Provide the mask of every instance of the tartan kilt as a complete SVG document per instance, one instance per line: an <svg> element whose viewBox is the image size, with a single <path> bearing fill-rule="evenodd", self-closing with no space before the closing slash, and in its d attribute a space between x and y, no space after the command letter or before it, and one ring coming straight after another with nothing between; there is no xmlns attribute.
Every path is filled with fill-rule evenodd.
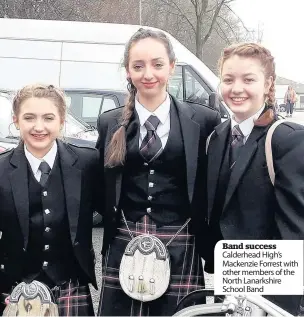
<svg viewBox="0 0 304 317"><path fill-rule="evenodd" d="M98 316L172 316L180 300L189 293L204 287L204 277L201 258L196 251L195 244L195 237L189 233L189 225L186 226L175 238L168 247L171 265L171 276L169 286L164 295L154 301L146 302L141 302L133 299L126 295L120 286L119 277L119 269L121 260L127 244L132 240L125 224L122 219L116 235L103 258L103 273L100 299L98 311ZM165 244L174 236L184 223L178 225L157 227L154 221L148 216L144 216L137 223L127 221L130 230L134 237L142 234L149 233L154 235L158 238ZM202 299L202 304L206 299Z"/></svg>
<svg viewBox="0 0 304 317"><path fill-rule="evenodd" d="M55 287L55 290L52 290L58 306L59 312L59 316L95 316L93 308L93 305L91 296L89 286L88 284L84 285L81 284L77 281L70 281L58 287Z"/></svg>

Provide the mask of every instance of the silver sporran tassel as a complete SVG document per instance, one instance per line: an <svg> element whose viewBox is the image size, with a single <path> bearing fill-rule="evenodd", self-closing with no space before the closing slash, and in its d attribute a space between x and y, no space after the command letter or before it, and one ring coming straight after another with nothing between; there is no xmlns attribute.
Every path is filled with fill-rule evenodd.
<svg viewBox="0 0 304 317"><path fill-rule="evenodd" d="M133 275L129 275L129 277L128 288L130 292L133 292L134 286L134 276Z"/></svg>
<svg viewBox="0 0 304 317"><path fill-rule="evenodd" d="M139 293L143 293L145 292L144 283L144 279L142 275L140 275L138 279L139 280L138 283L138 291Z"/></svg>
<svg viewBox="0 0 304 317"><path fill-rule="evenodd" d="M152 277L149 282L150 282L150 294L153 295L155 294L155 281Z"/></svg>

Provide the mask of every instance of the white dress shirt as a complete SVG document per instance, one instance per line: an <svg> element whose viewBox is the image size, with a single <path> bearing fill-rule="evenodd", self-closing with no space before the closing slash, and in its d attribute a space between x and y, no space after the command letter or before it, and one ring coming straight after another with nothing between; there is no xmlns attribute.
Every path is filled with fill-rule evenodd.
<svg viewBox="0 0 304 317"><path fill-rule="evenodd" d="M147 130L144 124L148 118L152 115L157 116L160 121L156 131L160 139L162 144L162 148L164 149L168 139L170 128L170 103L171 105L169 94L167 94L165 101L153 112L151 112L142 105L141 105L137 99L135 101L135 108L139 117L140 126L140 130L139 147L140 147L143 140L147 133Z"/></svg>
<svg viewBox="0 0 304 317"><path fill-rule="evenodd" d="M55 141L52 147L46 155L41 159L37 158L30 153L27 149L25 143L24 145L24 149L25 155L30 165L34 175L37 181L39 182L41 177L41 172L39 169L40 163L43 161L47 162L51 169L52 169L54 164L57 153L57 142Z"/></svg>
<svg viewBox="0 0 304 317"><path fill-rule="evenodd" d="M263 111L265 107L264 105L261 109L252 116L245 120L240 123L237 123L234 118L234 116L232 116L231 123L231 131L233 130L234 126L238 125L244 136L244 145L249 137L249 136L253 129L254 125L254 121L257 120Z"/></svg>

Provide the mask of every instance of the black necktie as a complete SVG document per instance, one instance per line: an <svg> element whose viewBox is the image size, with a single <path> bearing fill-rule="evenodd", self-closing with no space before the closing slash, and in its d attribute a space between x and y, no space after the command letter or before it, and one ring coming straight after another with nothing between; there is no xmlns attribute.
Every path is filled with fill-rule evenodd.
<svg viewBox="0 0 304 317"><path fill-rule="evenodd" d="M233 166L238 156L240 148L244 145L244 136L239 126L240 125L237 125L233 127L232 132L231 152L231 163Z"/></svg>
<svg viewBox="0 0 304 317"><path fill-rule="evenodd" d="M151 115L144 124L147 130L147 133L145 137L142 142L140 149L141 154L147 162L151 162L154 159L161 153L162 149L162 144L160 139L156 132L156 130L160 122L160 121L157 116Z"/></svg>
<svg viewBox="0 0 304 317"><path fill-rule="evenodd" d="M45 186L46 183L49 176L49 174L51 170L51 169L47 162L44 161L40 163L39 170L41 171L41 175L40 182L41 186Z"/></svg>

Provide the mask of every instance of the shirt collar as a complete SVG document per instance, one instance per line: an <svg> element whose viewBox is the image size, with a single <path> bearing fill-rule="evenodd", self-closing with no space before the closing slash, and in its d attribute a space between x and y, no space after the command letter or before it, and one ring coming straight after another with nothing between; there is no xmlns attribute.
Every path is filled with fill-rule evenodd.
<svg viewBox="0 0 304 317"><path fill-rule="evenodd" d="M170 109L170 98L168 92L165 101L153 112L151 112L147 109L141 104L139 102L136 97L135 102L135 108L137 112L139 117L140 125L143 126L147 119L152 115L158 116L157 117L163 125L166 121L169 115Z"/></svg>
<svg viewBox="0 0 304 317"><path fill-rule="evenodd" d="M232 116L231 121L231 130L237 125L239 125L239 127L245 137L249 136L254 126L254 121L257 120L263 111L265 107L266 106L263 106L252 116L245 120L240 123L237 123L235 120L234 116Z"/></svg>
<svg viewBox="0 0 304 317"><path fill-rule="evenodd" d="M37 158L27 150L25 143L24 145L24 149L25 155L31 167L34 174L36 174L39 168L41 162L43 161L47 162L51 169L52 169L54 164L57 153L57 143L56 140L53 144L53 145L47 154L41 159Z"/></svg>

